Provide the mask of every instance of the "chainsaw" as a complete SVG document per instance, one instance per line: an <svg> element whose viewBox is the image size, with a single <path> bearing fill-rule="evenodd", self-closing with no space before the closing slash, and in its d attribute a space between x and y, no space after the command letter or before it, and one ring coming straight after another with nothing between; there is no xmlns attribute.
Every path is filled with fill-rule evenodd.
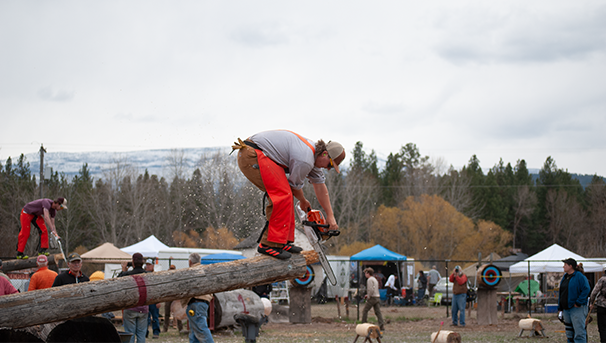
<svg viewBox="0 0 606 343"><path fill-rule="evenodd" d="M337 281L329 262L326 257L324 250L325 248L323 244L331 237L340 235L340 231L336 230L330 230L330 225L327 224L321 211L308 209L307 212L301 210L299 202L294 206L303 225L304 231L310 243L319 256L320 263L332 285L336 285Z"/></svg>

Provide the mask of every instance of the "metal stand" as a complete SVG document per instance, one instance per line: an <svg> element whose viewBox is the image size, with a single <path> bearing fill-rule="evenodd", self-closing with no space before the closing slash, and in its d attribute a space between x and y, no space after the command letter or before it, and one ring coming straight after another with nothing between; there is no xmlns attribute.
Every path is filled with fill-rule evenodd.
<svg viewBox="0 0 606 343"><path fill-rule="evenodd" d="M238 324L242 327L242 332L245 339L245 343L256 343L256 339L259 335L259 330L261 325L268 322L268 316L262 316L259 320L255 317L249 315L243 314L235 314L234 318Z"/></svg>

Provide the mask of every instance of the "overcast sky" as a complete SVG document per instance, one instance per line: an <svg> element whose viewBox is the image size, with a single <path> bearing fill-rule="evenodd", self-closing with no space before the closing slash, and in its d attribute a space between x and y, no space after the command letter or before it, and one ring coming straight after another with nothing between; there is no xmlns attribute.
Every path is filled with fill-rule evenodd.
<svg viewBox="0 0 606 343"><path fill-rule="evenodd" d="M553 156L558 166L573 173L606 175L606 4L602 1L257 1L0 1L0 160L3 165L7 157L37 151L43 142L48 151L127 151L162 148L229 146L236 138L271 129L290 129L310 138L340 141L349 153L360 140L368 152L373 149L381 160L408 142L416 143L422 154L460 169L476 153L483 168L490 168L502 158L505 163L525 159L530 168L541 168L547 156Z"/></svg>

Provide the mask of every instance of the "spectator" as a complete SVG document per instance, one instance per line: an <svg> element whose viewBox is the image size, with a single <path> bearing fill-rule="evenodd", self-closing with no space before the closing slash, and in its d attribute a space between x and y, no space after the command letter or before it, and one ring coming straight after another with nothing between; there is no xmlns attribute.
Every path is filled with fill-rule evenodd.
<svg viewBox="0 0 606 343"><path fill-rule="evenodd" d="M169 318L171 317L171 313L172 305L174 301L167 301L166 303L165 301L164 313L164 317L163 332L167 332L170 323L169 322ZM175 322L176 322L179 333L183 330L183 326L181 320L177 319L179 318L174 317ZM172 264L169 266L169 270L175 270L176 266Z"/></svg>
<svg viewBox="0 0 606 343"><path fill-rule="evenodd" d="M427 278L422 270L419 271L418 286L418 294L417 305L424 305L424 299L425 293L427 286L427 282L428 282Z"/></svg>
<svg viewBox="0 0 606 343"><path fill-rule="evenodd" d="M606 275L603 275L598 281L592 291L589 302L591 304L590 311L597 307L597 323L600 336L600 342L606 342Z"/></svg>
<svg viewBox="0 0 606 343"><path fill-rule="evenodd" d="M207 320L210 303L213 297L213 294L206 294L182 300L182 304L187 304L187 318L188 316L190 330L189 335L189 339L190 343L214 343L213 337L207 324ZM190 254L188 263L190 268L200 266L201 259L199 254L195 253Z"/></svg>
<svg viewBox="0 0 606 343"><path fill-rule="evenodd" d="M393 297L395 296L399 296L401 293L398 280L397 275L391 274L393 275L390 275L385 285L385 288L387 292L388 299L388 303L391 305L393 301Z"/></svg>
<svg viewBox="0 0 606 343"><path fill-rule="evenodd" d="M148 322L148 328L151 324L153 333L152 339L158 339L160 334L159 313L159 309L162 304L152 304L148 305L149 307ZM145 269L147 273L152 273L154 270L154 263L152 259L147 259L145 263ZM148 332L146 329L146 337L148 337Z"/></svg>
<svg viewBox="0 0 606 343"><path fill-rule="evenodd" d="M433 265L431 270L428 273L428 293L430 297L433 296L433 291L436 285L439 281L441 278L441 276L437 269L436 265Z"/></svg>
<svg viewBox="0 0 606 343"><path fill-rule="evenodd" d="M465 309L467 297L467 277L462 271L461 267L458 264L449 278L449 282L453 283L452 311L452 322L451 326L457 326L460 324L461 327L465 327Z"/></svg>
<svg viewBox="0 0 606 343"><path fill-rule="evenodd" d="M378 282L379 286L379 289L383 289L384 288L388 286L385 283L385 277L383 273L382 272L381 268L379 268L378 267L377 272L376 271L373 275Z"/></svg>
<svg viewBox="0 0 606 343"><path fill-rule="evenodd" d="M81 272L82 264L82 259L79 254L74 252L67 257L68 265L69 269L57 275L51 287L56 287L69 284L75 284L83 282L88 282L89 278Z"/></svg>
<svg viewBox="0 0 606 343"><path fill-rule="evenodd" d="M366 324L368 313L372 307L373 308L378 321L379 322L380 330L385 330L384 322L380 308L380 296L377 279L373 276L374 270L369 267L364 269L364 272L367 279L366 283L367 287L365 296L366 302L364 309L363 308L362 322Z"/></svg>
<svg viewBox="0 0 606 343"><path fill-rule="evenodd" d="M148 324L148 317L149 307L146 305L143 305L123 310L123 322L125 331L132 334L130 341L130 343L134 343L136 338L137 343L145 343ZM135 253L132 257L132 263L133 269L129 271L127 262L122 262L122 272L118 274L118 277L128 276L147 273L143 268L144 259L141 253Z"/></svg>
<svg viewBox="0 0 606 343"><path fill-rule="evenodd" d="M18 293L18 290L14 287L10 281L10 279L3 273L2 268L2 261L0 258L0 275L3 277L0 277L0 296L3 295L7 295L11 294Z"/></svg>
<svg viewBox="0 0 606 343"><path fill-rule="evenodd" d="M558 310L562 312L563 321L566 327L566 334L568 342L583 343L587 342L587 333L585 325L585 320L588 313L587 301L589 296L590 290L589 284L587 279L578 268L576 260L569 258L564 260L564 275L560 283L559 291Z"/></svg>
<svg viewBox="0 0 606 343"><path fill-rule="evenodd" d="M254 286L252 287L252 291L256 293L259 297L269 299L269 297L273 288L273 287L271 283L267 284Z"/></svg>
<svg viewBox="0 0 606 343"><path fill-rule="evenodd" d="M55 280L58 274L55 271L48 269L48 260L47 256L43 255L39 255L36 260L38 268L38 270L34 273L30 279L28 290L29 291L48 288L52 287Z"/></svg>

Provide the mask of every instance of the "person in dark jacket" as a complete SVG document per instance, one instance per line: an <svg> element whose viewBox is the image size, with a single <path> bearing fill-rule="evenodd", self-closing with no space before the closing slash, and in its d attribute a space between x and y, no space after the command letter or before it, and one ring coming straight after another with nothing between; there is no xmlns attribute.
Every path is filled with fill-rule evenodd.
<svg viewBox="0 0 606 343"><path fill-rule="evenodd" d="M587 333L585 325L585 320L588 313L588 308L587 304L590 291L588 280L578 268L576 260L570 258L563 260L564 264L563 268L565 273L560 283L558 306L558 310L562 312L562 317L565 325L567 340L571 343L583 343L587 342Z"/></svg>
<svg viewBox="0 0 606 343"><path fill-rule="evenodd" d="M427 278L423 271L421 271L423 270L419 271L418 284L418 294L417 305L421 305L421 306L425 305L424 300L425 293L427 286Z"/></svg>
<svg viewBox="0 0 606 343"><path fill-rule="evenodd" d="M123 313L123 323L125 332L132 333L130 343L134 343L136 338L137 343L145 343L148 324L148 317L149 309L148 305L143 305L125 309ZM133 270L128 270L128 264L125 262L122 263L122 272L118 273L118 277L133 276L138 274L142 274L147 272L143 269L144 259L141 253L135 253L132 257Z"/></svg>
<svg viewBox="0 0 606 343"><path fill-rule="evenodd" d="M88 277L82 273L81 269L82 267L82 259L79 254L74 252L67 257L67 260L69 269L57 275L51 287L56 287L65 285L69 284L73 284L90 281Z"/></svg>

